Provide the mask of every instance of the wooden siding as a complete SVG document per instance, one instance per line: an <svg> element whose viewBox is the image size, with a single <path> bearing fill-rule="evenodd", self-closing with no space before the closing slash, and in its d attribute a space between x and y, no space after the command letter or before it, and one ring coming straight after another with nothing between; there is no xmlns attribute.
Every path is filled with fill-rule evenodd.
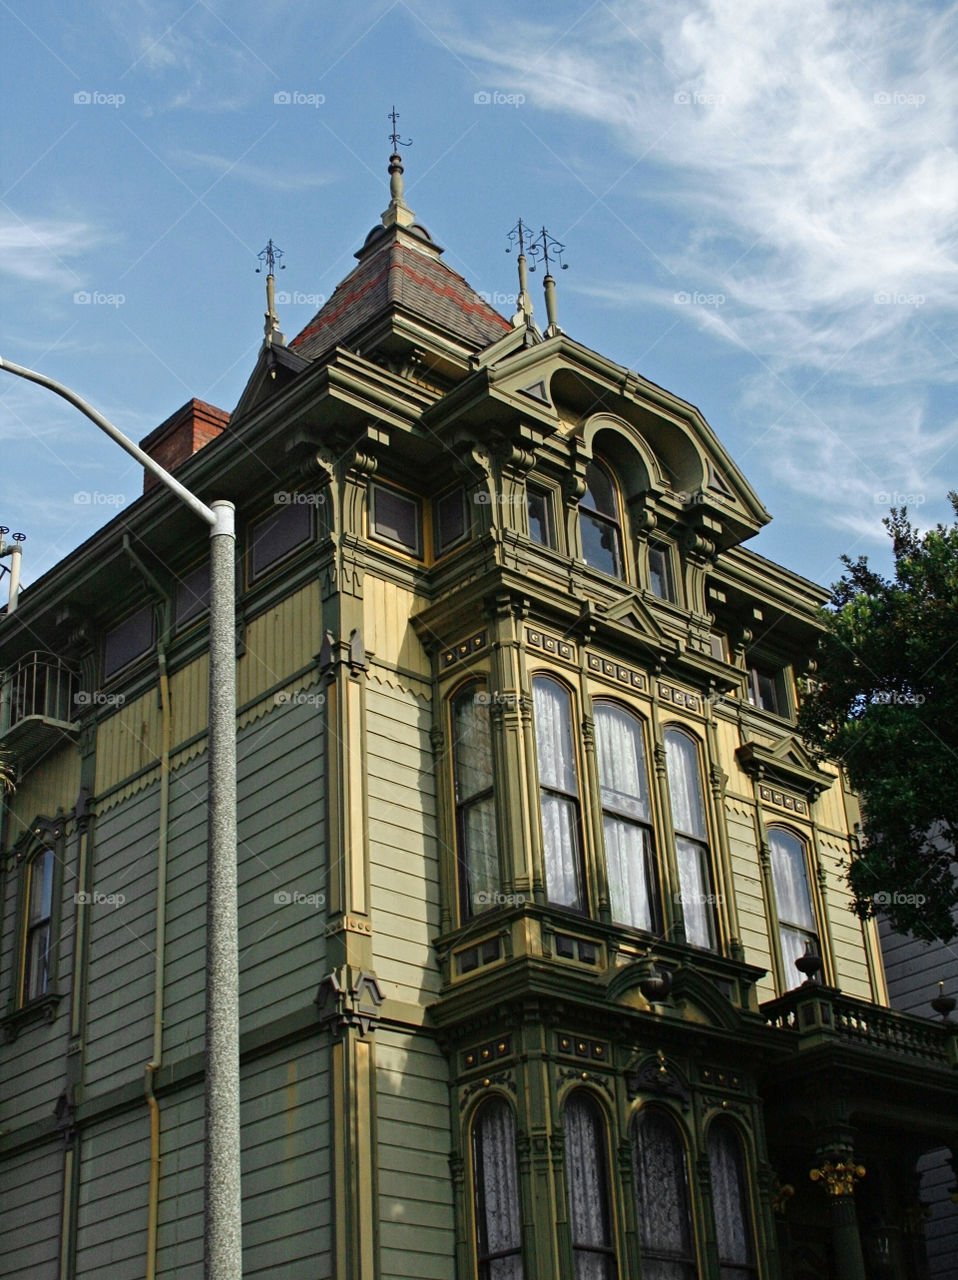
<svg viewBox="0 0 958 1280"><path fill-rule="evenodd" d="M80 1189L77 1217L77 1275L83 1280L141 1280L145 1266L150 1143L148 1114L144 1103L136 1114L113 1118L84 1128L80 1150Z"/></svg>
<svg viewBox="0 0 958 1280"><path fill-rule="evenodd" d="M828 837L820 837L819 844L826 877L825 894L829 915L836 973L836 984L845 994L868 1001L874 999L867 964L862 924L851 910L852 898L841 864L847 861L848 852L846 843Z"/></svg>
<svg viewBox="0 0 958 1280"><path fill-rule="evenodd" d="M382 683L371 674L366 688L370 882L372 902L374 966L385 996L425 1006L438 996L439 974L430 940L439 930L438 865L435 832L435 788L430 739L431 718L427 700Z"/></svg>
<svg viewBox="0 0 958 1280"><path fill-rule="evenodd" d="M39 816L54 817L59 810L69 814L74 808L78 797L80 778L80 756L72 741L64 741L63 745L49 755L37 766L30 770L18 784L16 792L7 802L8 813L7 842L12 846L23 835L32 821Z"/></svg>
<svg viewBox="0 0 958 1280"><path fill-rule="evenodd" d="M203 1089L201 1084L160 1100L160 1147L161 1165L156 1272L157 1280L203 1280L203 1198L204 1156Z"/></svg>
<svg viewBox="0 0 958 1280"><path fill-rule="evenodd" d="M727 798L725 814L740 934L747 962L765 968L767 972L757 985L758 1000L772 999L776 994L769 926L766 914L761 868L756 838L754 808Z"/></svg>
<svg viewBox="0 0 958 1280"><path fill-rule="evenodd" d="M429 1036L408 1034L382 1028L377 1033L378 1134L381 1280L448 1280L454 1254L454 1227L449 1159L451 1145L447 1062ZM411 1126L415 1126L415 1141L410 1140Z"/></svg>
<svg viewBox="0 0 958 1280"><path fill-rule="evenodd" d="M85 1052L85 1087L92 1096L132 1079L142 1079L143 1065L151 1059L155 953L156 868L159 787L156 783L96 820L93 838L93 901L88 908L90 936ZM116 906L109 900L123 898Z"/></svg>
<svg viewBox="0 0 958 1280"><path fill-rule="evenodd" d="M5 1280L59 1280L60 1217L61 1213L64 1155L63 1145L58 1141L0 1163L0 1210L2 1214L2 1253L0 1257L0 1275Z"/></svg>
<svg viewBox="0 0 958 1280"><path fill-rule="evenodd" d="M368 575L364 582L364 643L368 651L375 655L376 660L389 666L420 674L427 679L430 675L430 662L409 620L416 613L426 606L426 601L390 582Z"/></svg>

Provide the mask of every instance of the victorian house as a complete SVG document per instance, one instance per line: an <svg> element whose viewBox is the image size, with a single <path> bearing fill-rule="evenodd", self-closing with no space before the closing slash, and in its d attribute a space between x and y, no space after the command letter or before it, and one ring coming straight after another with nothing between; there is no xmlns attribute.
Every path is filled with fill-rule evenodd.
<svg viewBox="0 0 958 1280"><path fill-rule="evenodd" d="M192 400L144 442L196 494L234 500L239 518L237 634L244 1275L301 1280L851 1280L928 1277L917 1163L929 1150L958 1144L958 1038L954 1024L891 1010L876 929L853 916L842 868L855 853L856 803L838 769L816 765L795 733L796 692L814 654L825 591L747 547L770 516L697 408L563 333L548 272L544 326L537 327L520 256L519 311L506 320L441 261L442 249L405 204L395 155L389 207L357 254L357 265L304 330L287 344L269 307L266 342L232 414ZM17 611L0 616L1 742L14 756L20 781L3 810L0 939L0 1276L7 1280L187 1280L202 1275L207 566L203 532L160 486L144 496L22 594Z"/></svg>

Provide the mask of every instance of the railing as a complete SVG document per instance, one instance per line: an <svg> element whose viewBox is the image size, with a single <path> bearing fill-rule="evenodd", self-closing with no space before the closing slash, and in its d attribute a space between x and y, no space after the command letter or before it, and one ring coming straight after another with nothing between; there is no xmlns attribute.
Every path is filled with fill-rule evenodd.
<svg viewBox="0 0 958 1280"><path fill-rule="evenodd" d="M952 1023L936 1021L898 1012L844 995L837 989L806 983L787 994L761 1006L767 1020L776 1029L797 1033L800 1041L812 1037L819 1044L823 1035L839 1042L882 1053L891 1052L918 1058L944 1066L958 1066L958 1026Z"/></svg>
<svg viewBox="0 0 958 1280"><path fill-rule="evenodd" d="M73 722L77 714L74 700L78 678L61 659L51 654L34 652L21 659L16 666L5 672L0 680L0 733L6 733L28 717L37 717L63 723Z"/></svg>

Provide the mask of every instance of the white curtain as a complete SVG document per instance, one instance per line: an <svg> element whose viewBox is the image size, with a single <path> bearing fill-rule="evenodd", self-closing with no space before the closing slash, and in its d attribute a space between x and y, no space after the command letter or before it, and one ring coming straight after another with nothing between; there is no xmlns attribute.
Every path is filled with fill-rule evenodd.
<svg viewBox="0 0 958 1280"><path fill-rule="evenodd" d="M815 924L810 895L806 867L805 849L801 841L789 832L779 828L770 828L769 833L773 876L779 920L815 932Z"/></svg>
<svg viewBox="0 0 958 1280"><path fill-rule="evenodd" d="M707 836L697 746L689 736L678 730L670 729L665 731L666 761L674 829L686 835L694 836L704 840Z"/></svg>
<svg viewBox="0 0 958 1280"><path fill-rule="evenodd" d="M494 1100L483 1104L475 1121L473 1150L479 1237L480 1274L483 1280L523 1280L519 1191L515 1147L515 1128L512 1112L505 1102Z"/></svg>
<svg viewBox="0 0 958 1280"><path fill-rule="evenodd" d="M651 820L645 752L640 721L622 709L606 704L598 704L594 710L598 769L603 810L603 827L611 910L614 921L650 931L653 923L649 878L650 862L650 834L645 825Z"/></svg>
<svg viewBox="0 0 958 1280"><path fill-rule="evenodd" d="M644 1110L633 1131L633 1166L641 1251L643 1280L695 1280L695 1264L689 1260L694 1257L685 1148L675 1124L658 1110L652 1108Z"/></svg>
<svg viewBox="0 0 958 1280"><path fill-rule="evenodd" d="M707 850L696 842L676 836L676 851L681 899L686 939L691 944L705 948L713 947L713 906L711 902L711 887L706 864Z"/></svg>
<svg viewBox="0 0 958 1280"><path fill-rule="evenodd" d="M495 895L500 886L493 780L491 733L487 697L477 685L471 685L458 696L452 708L454 738L453 747L457 804L460 811L459 852L464 913L469 915L496 905Z"/></svg>
<svg viewBox="0 0 958 1280"><path fill-rule="evenodd" d="M715 1231L720 1263L721 1280L750 1280L754 1276L753 1253L743 1156L738 1136L730 1127L718 1121L709 1128L708 1151Z"/></svg>
<svg viewBox="0 0 958 1280"><path fill-rule="evenodd" d="M572 738L570 701L568 692L552 679L540 678L533 682L536 741L540 786L541 813L547 896L550 902L581 910L584 906L578 843L577 780Z"/></svg>
<svg viewBox="0 0 958 1280"><path fill-rule="evenodd" d="M592 1099L577 1091L570 1096L564 1109L565 1156L571 1232L576 1280L614 1280L615 1264L611 1254L605 1251L611 1249L611 1234L609 1222L607 1176L602 1116Z"/></svg>

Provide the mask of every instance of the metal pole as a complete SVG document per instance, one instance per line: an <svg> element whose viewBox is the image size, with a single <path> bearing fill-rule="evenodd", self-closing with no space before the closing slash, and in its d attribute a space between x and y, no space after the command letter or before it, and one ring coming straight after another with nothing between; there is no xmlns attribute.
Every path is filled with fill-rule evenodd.
<svg viewBox="0 0 958 1280"><path fill-rule="evenodd" d="M210 527L209 708L206 987L206 1063L205 1082L206 1138L204 1197L205 1216L205 1280L242 1280L239 1058L236 791L235 550L234 505L222 499L207 506L76 393L51 378L0 358L0 368L50 389L76 407L158 479Z"/></svg>

